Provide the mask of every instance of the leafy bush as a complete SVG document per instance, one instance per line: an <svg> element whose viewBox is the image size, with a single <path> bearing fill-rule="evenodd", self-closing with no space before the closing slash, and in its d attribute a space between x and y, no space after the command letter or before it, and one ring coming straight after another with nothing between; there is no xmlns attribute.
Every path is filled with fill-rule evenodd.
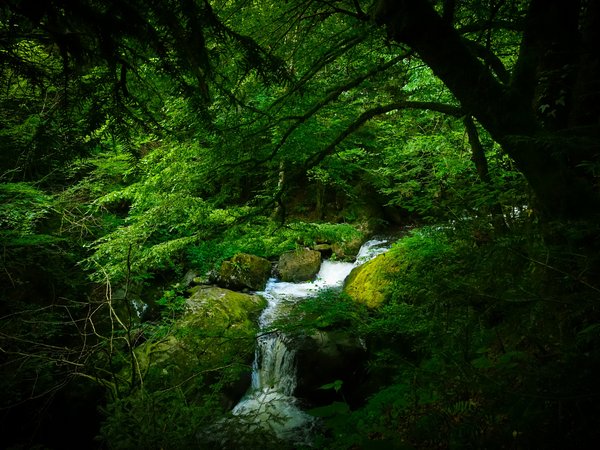
<svg viewBox="0 0 600 450"><path fill-rule="evenodd" d="M183 392L179 387L167 390L155 392L143 391L120 400L110 403L105 411L106 417L101 429L100 439L112 449L154 448L171 449L198 448L198 434L214 420L220 409L216 396L210 394L197 403L188 403Z"/></svg>
<svg viewBox="0 0 600 450"><path fill-rule="evenodd" d="M168 320L172 320L180 316L185 311L185 298L184 293L179 286L175 286L170 289L163 291L162 297L156 301L157 305L161 308L161 312L164 319Z"/></svg>
<svg viewBox="0 0 600 450"><path fill-rule="evenodd" d="M38 231L42 220L48 216L52 210L53 204L53 198L29 183L2 183L0 186L0 233L9 233L16 237L17 236L21 237L34 234Z"/></svg>

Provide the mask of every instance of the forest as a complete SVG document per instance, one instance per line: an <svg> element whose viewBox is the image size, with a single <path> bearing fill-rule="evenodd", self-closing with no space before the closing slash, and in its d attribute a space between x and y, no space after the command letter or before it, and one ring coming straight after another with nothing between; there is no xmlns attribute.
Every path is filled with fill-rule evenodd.
<svg viewBox="0 0 600 450"><path fill-rule="evenodd" d="M557 449L597 448L600 432L600 56L600 0L4 0L0 8L0 447L8 449Z"/></svg>

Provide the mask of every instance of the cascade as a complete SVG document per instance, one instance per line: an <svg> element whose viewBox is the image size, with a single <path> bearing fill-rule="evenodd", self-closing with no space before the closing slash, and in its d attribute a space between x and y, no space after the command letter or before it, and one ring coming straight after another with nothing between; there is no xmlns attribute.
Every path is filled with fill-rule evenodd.
<svg viewBox="0 0 600 450"><path fill-rule="evenodd" d="M300 409L298 401L293 395L296 385L295 349L290 344L289 340L284 334L277 332L267 332L259 336L253 365L252 382L250 390L242 400L233 408L232 413L249 430L261 428L273 432L279 439L298 441L306 440L314 423L314 418ZM320 290L340 287L353 268L362 264L388 250L387 241L375 239L367 242L362 246L354 263L324 260L315 281L300 283L282 282L273 278L269 280L264 291L256 293L267 299L268 305L260 316L259 323L262 330L267 330L275 320L285 315L285 311L292 305L302 300L316 295Z"/></svg>

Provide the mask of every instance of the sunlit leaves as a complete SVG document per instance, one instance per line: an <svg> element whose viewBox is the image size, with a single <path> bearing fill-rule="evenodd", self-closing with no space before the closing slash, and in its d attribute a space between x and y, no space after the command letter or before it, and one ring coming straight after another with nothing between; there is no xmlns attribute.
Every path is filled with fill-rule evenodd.
<svg viewBox="0 0 600 450"><path fill-rule="evenodd" d="M2 234L6 233L15 237L22 237L35 234L41 222L51 211L54 203L52 197L41 191L32 185L27 183L4 183L0 185L0 231Z"/></svg>

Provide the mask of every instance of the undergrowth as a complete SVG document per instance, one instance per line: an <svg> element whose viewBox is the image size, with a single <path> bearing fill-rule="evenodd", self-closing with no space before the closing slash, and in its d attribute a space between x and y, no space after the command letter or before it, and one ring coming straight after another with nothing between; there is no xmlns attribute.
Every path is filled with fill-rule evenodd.
<svg viewBox="0 0 600 450"><path fill-rule="evenodd" d="M371 393L362 404L343 407L337 402L317 412L325 422L327 430L318 442L319 448L590 448L597 440L599 434L596 424L600 414L595 376L600 368L600 315L600 290L591 280L597 280L598 259L593 252L584 252L581 241L570 239L557 242L556 237L577 235L574 229L539 230L535 227L497 234L485 228L486 239L481 240L482 228L476 223L466 223L451 227L418 229L397 243L386 256L399 262L401 270L389 280L388 301L383 307L364 315L349 312L352 308L344 296L320 298L307 302L303 307L307 325L319 328L339 326L352 329L365 338L370 352L369 373L364 385ZM579 236L591 236L590 229L579 232Z"/></svg>

